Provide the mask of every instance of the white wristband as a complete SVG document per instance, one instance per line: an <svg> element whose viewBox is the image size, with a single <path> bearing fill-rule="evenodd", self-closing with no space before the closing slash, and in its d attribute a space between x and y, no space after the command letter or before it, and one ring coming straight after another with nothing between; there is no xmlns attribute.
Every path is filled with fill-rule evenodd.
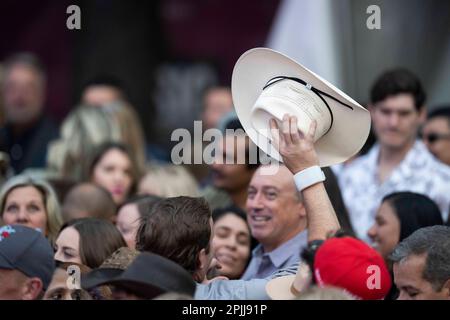
<svg viewBox="0 0 450 320"><path fill-rule="evenodd" d="M325 176L323 172L319 166L313 166L299 172L294 175L294 180L297 187L298 191L301 191L317 183L325 181Z"/></svg>

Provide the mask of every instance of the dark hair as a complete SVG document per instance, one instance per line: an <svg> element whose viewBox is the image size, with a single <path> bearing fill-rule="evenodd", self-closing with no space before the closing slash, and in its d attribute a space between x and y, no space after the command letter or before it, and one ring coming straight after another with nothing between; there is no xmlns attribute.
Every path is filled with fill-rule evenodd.
<svg viewBox="0 0 450 320"><path fill-rule="evenodd" d="M391 261L397 263L412 255L419 255L426 254L426 261L422 276L426 280L430 283L435 291L441 290L443 286L450 278L450 227L446 226L438 226L437 225L419 229L412 234L397 245L390 257Z"/></svg>
<svg viewBox="0 0 450 320"><path fill-rule="evenodd" d="M341 190L339 186L338 180L332 169L328 167L322 168L326 178L324 182L324 186L329 197L331 203L336 213L337 218L341 227L341 229L345 230L348 234L353 236L354 232L347 209L344 202Z"/></svg>
<svg viewBox="0 0 450 320"><path fill-rule="evenodd" d="M10 56L5 60L4 65L5 73L7 73L13 66L22 64L30 67L34 69L40 76L43 81L46 81L46 72L45 68L43 64L37 56L29 52L20 52Z"/></svg>
<svg viewBox="0 0 450 320"><path fill-rule="evenodd" d="M155 195L151 195L145 194L143 195L137 195L130 198L120 205L117 211L118 212L119 211L125 206L129 204L134 204L137 206L139 215L142 218L148 215L152 212L153 208L159 201L165 199L163 198Z"/></svg>
<svg viewBox="0 0 450 320"><path fill-rule="evenodd" d="M146 195L137 195L132 197L119 206L117 213L125 206L130 204L134 204L137 206L137 210L139 214L139 225L141 225L146 217L150 215L153 211L155 206L157 205L159 201L163 200L164 198L154 195L150 195L144 194ZM135 242L138 243L138 231L135 237Z"/></svg>
<svg viewBox="0 0 450 320"><path fill-rule="evenodd" d="M260 151L256 145L254 145L250 138L246 134L246 139L248 139L248 146L246 146L245 155L245 162L249 170L255 170L260 166L261 162L259 153ZM239 119L237 118L230 118L224 125L224 130L225 130L224 134L226 134L226 130L232 130L235 132L242 132L246 133ZM256 159L255 163L250 163L251 158L250 155L251 152L256 152Z"/></svg>
<svg viewBox="0 0 450 320"><path fill-rule="evenodd" d="M83 91L92 86L106 86L111 87L119 91L122 95L122 96L126 97L126 92L125 87L121 80L118 78L110 74L98 74L91 78L87 81L86 82L83 87Z"/></svg>
<svg viewBox="0 0 450 320"><path fill-rule="evenodd" d="M239 207L235 205L231 205L229 206L215 209L212 213L212 218L214 223L218 221L219 219L225 215L230 213L235 215L242 219L242 220L247 221L246 218L246 212Z"/></svg>
<svg viewBox="0 0 450 320"><path fill-rule="evenodd" d="M390 96L405 93L413 95L416 110L419 111L423 108L426 98L426 94L417 76L408 70L404 69L395 69L386 72L377 79L371 90L371 100L372 104L382 101Z"/></svg>
<svg viewBox="0 0 450 320"><path fill-rule="evenodd" d="M245 223L249 231L250 237L250 250L254 249L258 243L256 239L251 235L250 227L248 225L247 220L247 216L246 212L239 207L235 205L231 205L226 207L220 208L213 210L212 215L213 222L215 223L221 219L223 217L229 214L232 214L242 219Z"/></svg>
<svg viewBox="0 0 450 320"><path fill-rule="evenodd" d="M211 228L210 223L211 213L208 205L204 198L197 198L181 196L161 200L154 206L151 214L143 218L142 222L138 230L136 240L136 249L140 251L149 251L169 259L179 264L194 276L199 267L199 255L202 248L208 253L210 249L210 244Z"/></svg>
<svg viewBox="0 0 450 320"><path fill-rule="evenodd" d="M233 130L237 130L239 129L244 130L244 129L239 119L237 118L231 118L225 123L224 127L225 131L227 129Z"/></svg>
<svg viewBox="0 0 450 320"><path fill-rule="evenodd" d="M75 219L64 224L59 231L60 234L66 227L74 227L78 232L80 237L79 244L79 252L82 264L83 264L93 269L99 267L103 262L107 258L118 249L127 246L122 236L116 227L110 222L104 220L93 218L82 218L80 219Z"/></svg>
<svg viewBox="0 0 450 320"><path fill-rule="evenodd" d="M434 109L434 110L427 115L427 120L433 119L434 118L441 117L446 118L449 128L450 126L450 106L441 106Z"/></svg>
<svg viewBox="0 0 450 320"><path fill-rule="evenodd" d="M411 192L396 192L385 196L382 200L382 203L387 202L393 209L400 222L400 241L401 241L417 230L424 227L435 225L441 225L444 223L442 217L439 207L437 206L435 202L425 195Z"/></svg>
<svg viewBox="0 0 450 320"><path fill-rule="evenodd" d="M111 150L115 149L127 155L131 163L131 170L132 184L130 190L130 194L133 194L136 190L140 174L136 160L126 145L122 143L109 141L99 145L96 149L90 163L88 171L88 177L85 177L87 182L90 180L93 174L94 170L97 165L101 160L105 154Z"/></svg>

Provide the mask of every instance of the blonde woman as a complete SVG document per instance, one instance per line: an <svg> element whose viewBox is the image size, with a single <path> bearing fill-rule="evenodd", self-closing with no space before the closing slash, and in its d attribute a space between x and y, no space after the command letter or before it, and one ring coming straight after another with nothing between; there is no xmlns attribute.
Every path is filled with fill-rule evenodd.
<svg viewBox="0 0 450 320"><path fill-rule="evenodd" d="M108 141L115 141L120 142L122 139L121 130L118 121L108 112L100 108L93 108L89 106L80 106L70 113L64 121L61 128L61 139L55 141L50 144L48 152L47 163L49 171L56 172L59 177L76 181L81 181L83 177L87 174L89 162L98 146Z"/></svg>
<svg viewBox="0 0 450 320"><path fill-rule="evenodd" d="M177 165L150 165L145 175L141 180L138 186L138 194L148 194L163 197L170 197L183 196L198 197L199 195L198 185L195 179L183 166Z"/></svg>
<svg viewBox="0 0 450 320"><path fill-rule="evenodd" d="M59 206L55 192L49 184L43 180L37 179L27 175L22 174L11 178L3 185L0 191L0 218L4 224L21 224L33 228L39 229L48 239L53 245L59 230L62 224L62 219Z"/></svg>

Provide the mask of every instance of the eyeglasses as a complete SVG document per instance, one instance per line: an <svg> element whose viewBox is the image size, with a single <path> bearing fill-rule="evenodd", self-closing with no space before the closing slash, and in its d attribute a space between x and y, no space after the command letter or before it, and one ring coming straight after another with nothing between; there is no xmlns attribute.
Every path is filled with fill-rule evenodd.
<svg viewBox="0 0 450 320"><path fill-rule="evenodd" d="M429 143L432 144L438 141L439 140L450 140L450 134L442 134L434 133L430 133L428 134L421 134L420 137Z"/></svg>

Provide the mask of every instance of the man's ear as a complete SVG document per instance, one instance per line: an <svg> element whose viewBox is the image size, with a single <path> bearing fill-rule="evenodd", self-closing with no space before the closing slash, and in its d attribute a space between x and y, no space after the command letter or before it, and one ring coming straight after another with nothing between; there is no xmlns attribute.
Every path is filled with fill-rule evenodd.
<svg viewBox="0 0 450 320"><path fill-rule="evenodd" d="M34 278L28 278L25 283L23 292L22 296L22 300L34 300L38 299L41 293L43 293L43 285L42 280L36 277L32 277Z"/></svg>
<svg viewBox="0 0 450 320"><path fill-rule="evenodd" d="M204 248L200 250L198 257L198 267L196 271L193 276L194 280L200 283L204 281L204 276L206 275L208 266L208 256L205 248Z"/></svg>
<svg viewBox="0 0 450 320"><path fill-rule="evenodd" d="M302 218L306 218L307 214L306 216L306 209L302 201L298 201L297 206L297 211L301 219Z"/></svg>
<svg viewBox="0 0 450 320"><path fill-rule="evenodd" d="M207 256L205 248L204 248L200 250L198 260L199 258L199 269L204 269L206 265L207 261L206 260Z"/></svg>

